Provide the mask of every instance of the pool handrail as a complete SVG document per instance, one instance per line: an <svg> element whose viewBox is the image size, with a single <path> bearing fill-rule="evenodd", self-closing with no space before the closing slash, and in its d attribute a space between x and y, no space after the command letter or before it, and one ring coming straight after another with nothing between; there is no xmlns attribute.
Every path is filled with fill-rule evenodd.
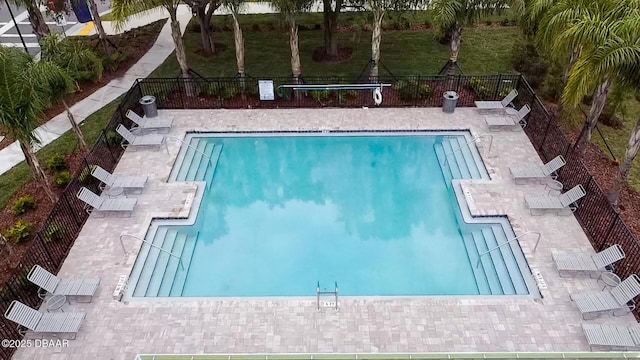
<svg viewBox="0 0 640 360"><path fill-rule="evenodd" d="M534 247L533 252L535 252L539 243L541 237L541 233L539 232L532 231L528 231L515 237L509 240L508 241L498 245L493 248L486 251L480 254L479 255L478 260L476 266L476 268L478 268L481 262L482 255L483 256L495 250L498 249L504 245L506 245L526 235L531 235L536 234L537 236L536 242Z"/></svg>
<svg viewBox="0 0 640 360"><path fill-rule="evenodd" d="M168 254L171 256L176 257L178 260L182 270L184 270L184 266L181 257L161 247L150 242L145 239L131 234L124 233L119 236L121 246L124 252L125 256L129 254L128 253L125 248L124 245L123 241L123 237L127 236L132 237L145 243L151 246L152 247L159 249L159 250Z"/></svg>
<svg viewBox="0 0 640 360"><path fill-rule="evenodd" d="M443 164L441 165L448 165L449 157L464 148L469 146L472 143L477 143L481 138L485 137L489 137L490 139L489 149L487 153L488 154L492 153L491 152L493 140L493 135L491 134L481 134L479 135L474 137L470 140L453 151L447 155L446 151L444 152L445 156L445 160Z"/></svg>

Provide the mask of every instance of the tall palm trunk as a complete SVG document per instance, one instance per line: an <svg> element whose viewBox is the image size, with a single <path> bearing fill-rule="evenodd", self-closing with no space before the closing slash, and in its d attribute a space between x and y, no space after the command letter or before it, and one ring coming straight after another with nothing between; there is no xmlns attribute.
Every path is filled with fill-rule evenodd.
<svg viewBox="0 0 640 360"><path fill-rule="evenodd" d="M332 57L338 57L338 30L337 28L338 24L337 20L342 6L342 0L336 0L335 8L331 7L332 0L323 0L323 9L324 31L325 53Z"/></svg>
<svg viewBox="0 0 640 360"><path fill-rule="evenodd" d="M450 58L450 64L448 69L447 74L452 76L456 74L456 70L457 58L458 57L461 45L461 40L463 29L461 25L456 22L452 27L450 31L450 35L451 35L449 44Z"/></svg>
<svg viewBox="0 0 640 360"><path fill-rule="evenodd" d="M299 43L298 32L298 27L294 18L290 22L289 42L291 53L291 66L292 74L293 78L297 81L302 74L298 43Z"/></svg>
<svg viewBox="0 0 640 360"><path fill-rule="evenodd" d="M381 9L377 9L373 11L374 18L374 22L373 27L371 47L371 59L372 65L370 69L370 76L371 80L376 80L379 74L380 45L381 41L382 31L382 23L385 12Z"/></svg>
<svg viewBox="0 0 640 360"><path fill-rule="evenodd" d="M211 19L214 12L221 4L218 2L205 2L195 7L197 17L198 17L200 25L201 42L204 53L209 55L211 54L215 54L215 47L213 33L213 29L211 25ZM207 5L210 7L207 10Z"/></svg>
<svg viewBox="0 0 640 360"><path fill-rule="evenodd" d="M30 144L19 140L20 147L25 157L25 159L36 181L40 183L42 188L53 203L58 199L57 198L48 182L45 174Z"/></svg>
<svg viewBox="0 0 640 360"><path fill-rule="evenodd" d="M64 99L61 100L67 114L67 117L71 125L73 131L79 143L82 150L87 150L88 148L86 141L81 130L69 108L68 105Z"/></svg>
<svg viewBox="0 0 640 360"><path fill-rule="evenodd" d="M592 132L596 125L605 105L611 84L609 79L605 77L605 80L599 85L594 94L593 101L587 120L575 144L574 148L580 156L583 154L586 148L583 143L591 140Z"/></svg>
<svg viewBox="0 0 640 360"><path fill-rule="evenodd" d="M244 50L244 46L243 33L241 28L239 24L237 11L234 8L232 12L233 22L233 28L235 47L238 74L240 78L245 78Z"/></svg>
<svg viewBox="0 0 640 360"><path fill-rule="evenodd" d="M50 30L41 12L40 13L38 2L34 0L30 0L27 7L27 11L29 16L29 20L38 42L43 38L50 35Z"/></svg>
<svg viewBox="0 0 640 360"><path fill-rule="evenodd" d="M172 6L167 8L170 15L171 34L175 45L176 57L180 67L183 79L185 80L185 91L188 97L195 96L194 84L190 81L191 77L189 71L184 43L182 37L179 21L177 19L177 9Z"/></svg>
<svg viewBox="0 0 640 360"><path fill-rule="evenodd" d="M609 202L615 207L617 207L621 190L628 177L632 165L640 149L640 117L633 129L626 148L625 159L622 165L619 169L618 174L610 193L609 192L608 198Z"/></svg>
<svg viewBox="0 0 640 360"><path fill-rule="evenodd" d="M97 6L94 0L87 0L89 5L89 6L100 41L102 43L106 56L110 57L112 53L107 37L106 33L102 24L101 18L99 14Z"/></svg>

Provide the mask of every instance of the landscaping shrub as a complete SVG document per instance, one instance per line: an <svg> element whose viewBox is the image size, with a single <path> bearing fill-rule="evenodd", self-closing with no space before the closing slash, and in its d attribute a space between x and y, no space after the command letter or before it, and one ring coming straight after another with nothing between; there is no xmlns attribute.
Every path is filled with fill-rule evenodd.
<svg viewBox="0 0 640 360"><path fill-rule="evenodd" d="M90 182L92 178L91 171L92 173L93 167L96 165L93 165L89 167L84 167L79 176L78 177L79 182L84 185Z"/></svg>
<svg viewBox="0 0 640 360"><path fill-rule="evenodd" d="M486 86L485 86L483 81L481 79L475 78L471 78L470 83L469 83L472 90L477 94L478 98L483 99L488 99L491 94L491 90Z"/></svg>
<svg viewBox="0 0 640 360"><path fill-rule="evenodd" d="M44 37L41 41L41 55L44 60L50 61L56 64L65 70L74 80L79 81L88 80L97 81L102 78L104 68L102 60L100 56L86 45L86 43L76 40L63 38L60 34L53 33L49 36Z"/></svg>
<svg viewBox="0 0 640 360"><path fill-rule="evenodd" d="M490 26L492 25L492 21L490 20L486 20L485 23L485 25Z"/></svg>
<svg viewBox="0 0 640 360"><path fill-rule="evenodd" d="M328 100L331 96L331 91L329 90L320 90L316 91L312 91L311 94L312 98L321 103L326 100Z"/></svg>
<svg viewBox="0 0 640 360"><path fill-rule="evenodd" d="M15 215L19 215L23 214L28 211L34 209L36 205L34 196L29 195L28 195L18 198L13 205L12 210L14 214Z"/></svg>
<svg viewBox="0 0 640 360"><path fill-rule="evenodd" d="M43 233L42 233L46 242L54 241L58 241L62 240L64 236L64 232L63 227L61 224L53 222L46 229Z"/></svg>
<svg viewBox="0 0 640 360"><path fill-rule="evenodd" d="M548 71L543 83L542 88L541 95L545 98L554 101L559 101L560 98L565 85L564 78L564 68L554 62L549 66Z"/></svg>
<svg viewBox="0 0 640 360"><path fill-rule="evenodd" d="M67 171L63 171L56 174L54 180L57 186L63 187L67 185L72 179L72 175Z"/></svg>
<svg viewBox="0 0 640 360"><path fill-rule="evenodd" d="M6 237L16 244L22 243L26 240L32 235L33 231L33 225L29 222L24 221L20 220L21 221L16 222L13 227L8 230L5 234Z"/></svg>
<svg viewBox="0 0 640 360"><path fill-rule="evenodd" d="M421 100L425 99L432 94L432 89L428 84L424 83L418 83L418 81L413 79L408 80L400 80L394 84L393 88L397 91L402 99L408 101L412 101L417 99Z"/></svg>
<svg viewBox="0 0 640 360"><path fill-rule="evenodd" d="M121 141L121 137L117 132L113 130L110 130L106 132L106 136L105 136L108 143L113 144L119 144Z"/></svg>
<svg viewBox="0 0 640 360"><path fill-rule="evenodd" d="M61 154L58 153L54 155L47 161L48 168L52 171L58 171L65 170L68 168L67 163L65 157Z"/></svg>

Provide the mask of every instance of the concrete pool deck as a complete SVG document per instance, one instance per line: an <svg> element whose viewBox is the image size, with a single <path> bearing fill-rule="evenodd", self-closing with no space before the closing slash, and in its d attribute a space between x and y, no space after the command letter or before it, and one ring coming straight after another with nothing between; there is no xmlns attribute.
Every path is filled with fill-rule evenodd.
<svg viewBox="0 0 640 360"><path fill-rule="evenodd" d="M132 253L125 257L119 243L119 234L126 233L143 237L153 217L186 217L197 187L189 183L165 183L179 148L173 141L168 144L169 156L164 149L126 150L115 172L119 174L146 174L150 176L149 185L141 195L129 195L140 200L131 218L90 216L58 274L63 277L98 276L103 280L92 303L73 303L65 307L65 312L80 311L88 313L75 341L71 340L68 347L19 349L13 359L133 359L137 353L215 353L396 352L589 351L581 323L633 324L633 315L615 317L607 316L585 322L569 297L570 293L601 290L603 286L587 276L560 279L551 259L551 249L594 253L589 242L574 216L553 215L531 216L524 202L524 194L546 192L544 184L516 185L509 175L509 166L542 163L524 132L501 131L489 132L482 118L472 108L458 108L454 114L447 115L437 108L399 108L392 109L198 110L161 111L160 116L173 116L175 120L170 135L181 137L188 131L369 130L393 130L406 129L437 130L469 129L475 135L490 133L493 137L492 151L488 154L489 138L482 138L479 148L492 180L465 180L461 184L472 200L470 210L474 215L503 214L508 216L517 235L533 230L543 233L539 248L533 253L534 237L522 239L521 244L531 268L540 272L546 285L541 288L542 299L524 296L482 297L340 298L340 312L330 310L316 311L315 286L310 283L309 298L273 299L264 298L230 299L219 298L175 300L150 299L124 303L111 299L119 277L130 273L140 242L126 238L125 246Z"/></svg>

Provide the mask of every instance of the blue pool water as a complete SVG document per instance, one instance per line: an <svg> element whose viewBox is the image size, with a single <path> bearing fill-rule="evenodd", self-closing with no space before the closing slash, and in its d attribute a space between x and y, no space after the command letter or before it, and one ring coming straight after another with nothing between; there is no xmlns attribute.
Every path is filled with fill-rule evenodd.
<svg viewBox="0 0 640 360"><path fill-rule="evenodd" d="M300 136L193 138L181 164L176 164L173 176L178 180L203 180L208 182L194 226L159 226L152 242L171 252L181 254L182 268L177 260L153 248L142 249L131 276L138 277L133 296L314 296L317 282L323 287L333 291L334 280L338 283L341 295L432 295L527 294L515 258L508 246L486 256L476 265L480 253L492 247L489 238L497 244L508 240L502 228L495 224L464 224L453 196L451 178L481 178L486 171L474 162L471 148L453 152L466 141L464 137L426 136Z"/></svg>

